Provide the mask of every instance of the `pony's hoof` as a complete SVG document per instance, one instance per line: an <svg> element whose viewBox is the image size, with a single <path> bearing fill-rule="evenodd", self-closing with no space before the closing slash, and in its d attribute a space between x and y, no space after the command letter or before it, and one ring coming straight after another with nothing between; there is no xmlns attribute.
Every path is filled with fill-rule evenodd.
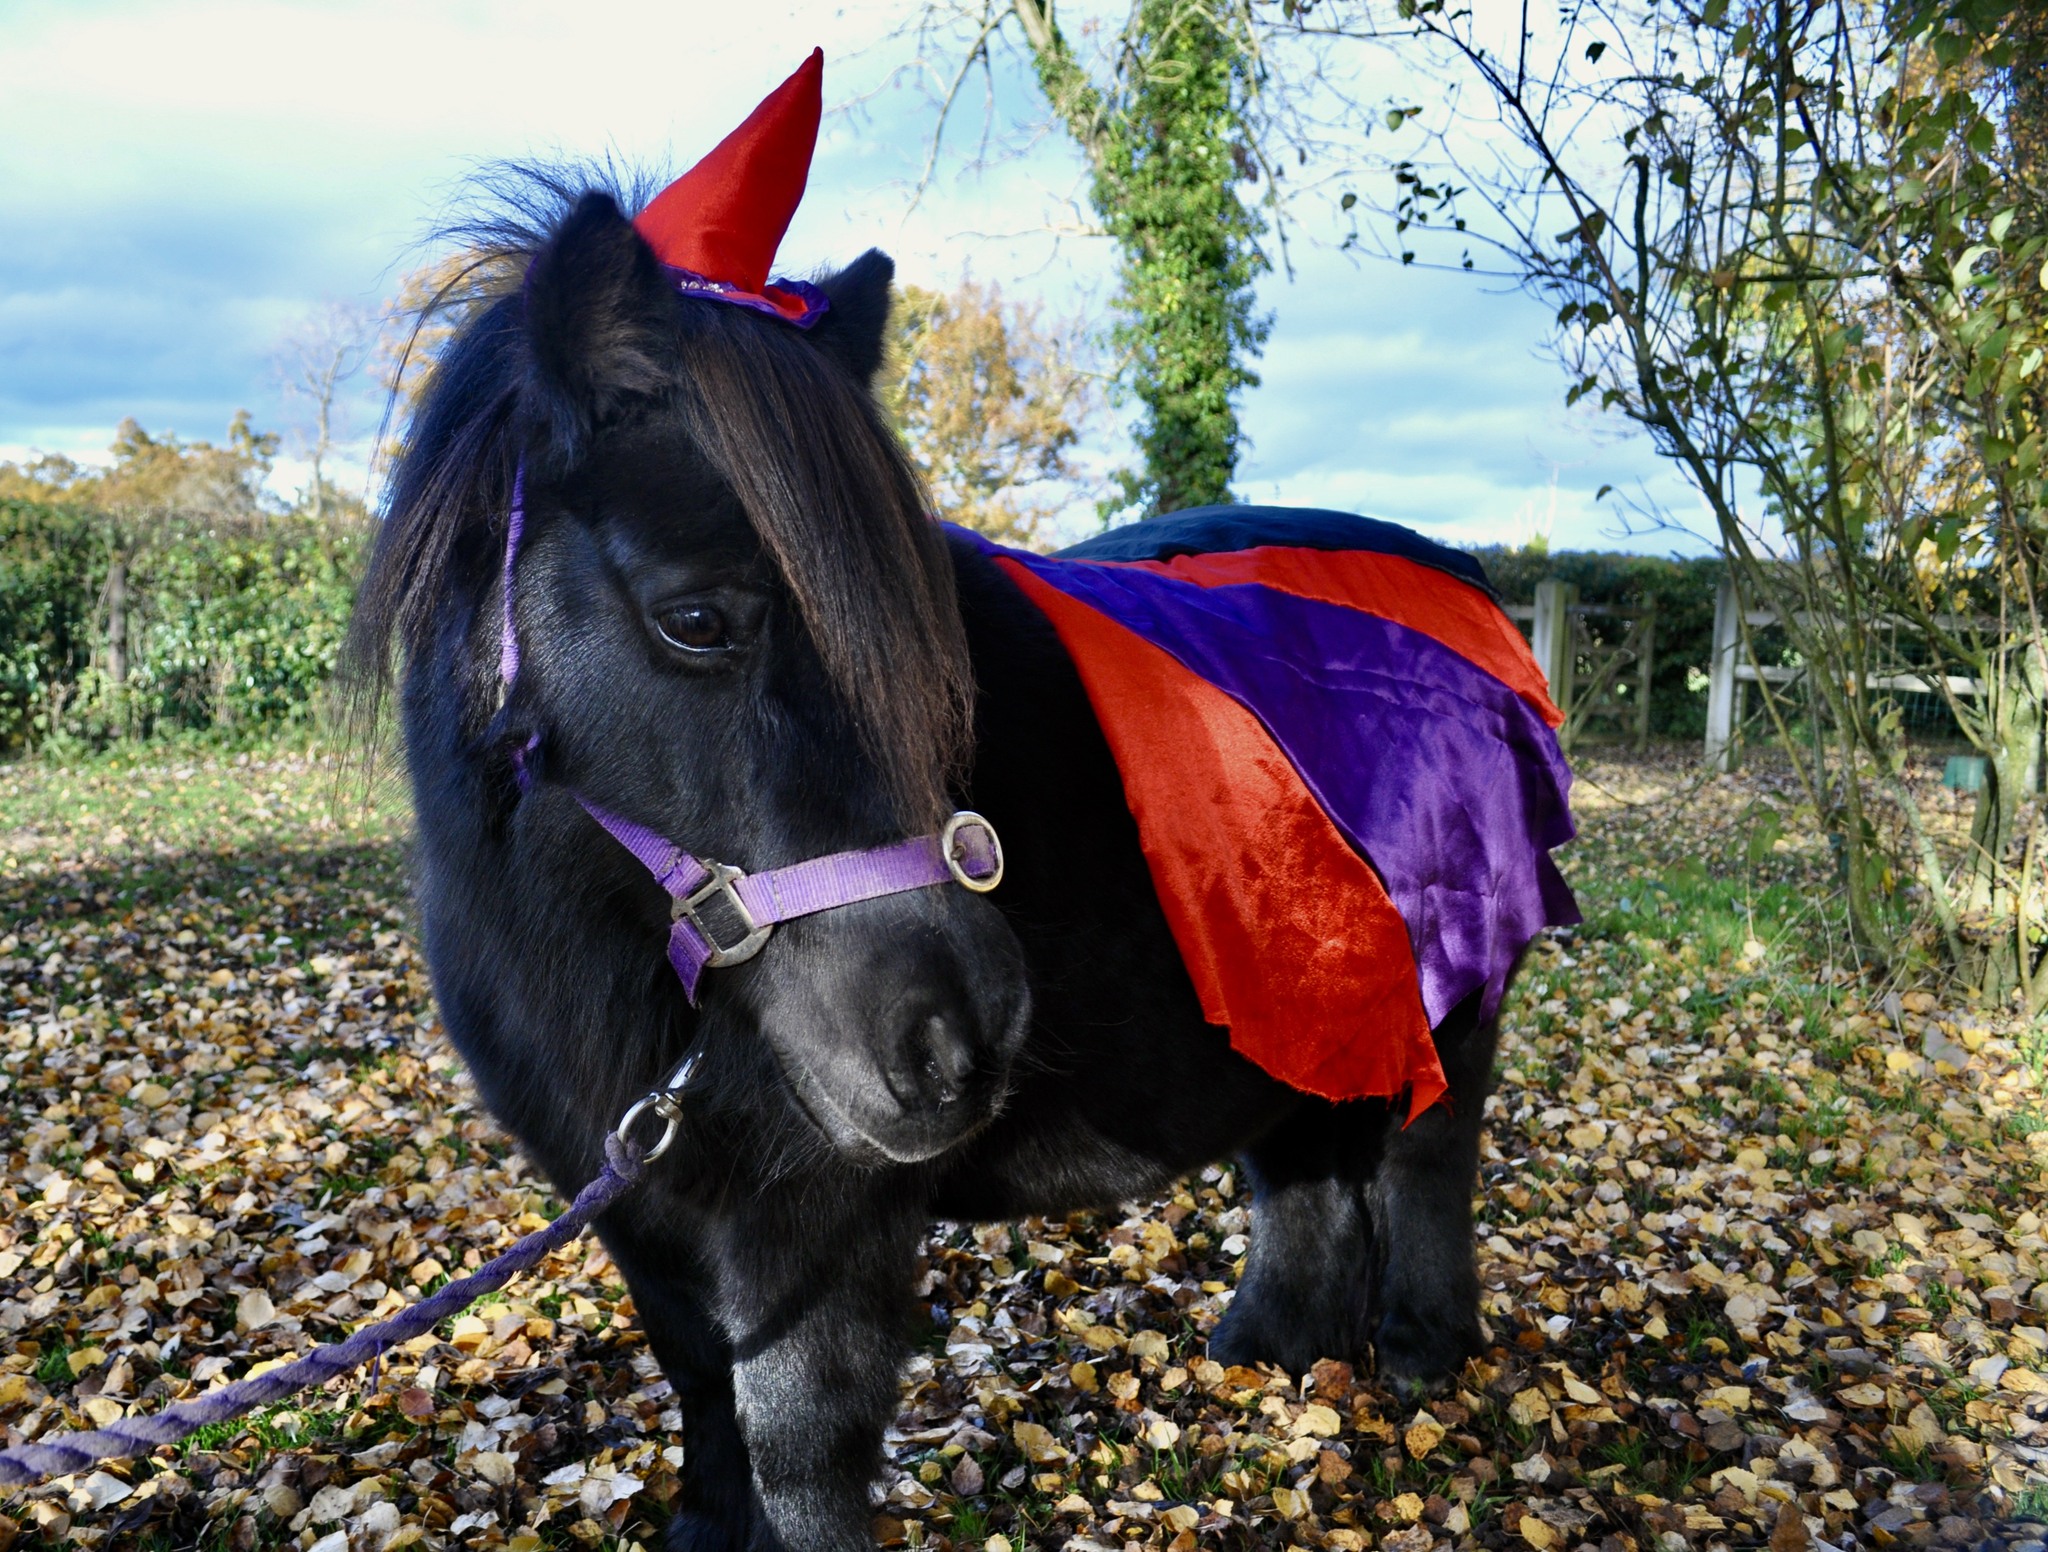
<svg viewBox="0 0 2048 1552"><path fill-rule="evenodd" d="M1236 1310L1228 1311L1210 1335L1207 1344L1208 1357L1226 1367L1241 1366L1249 1367L1261 1362L1278 1362L1274 1347L1249 1319L1241 1318Z"/></svg>
<svg viewBox="0 0 2048 1552"><path fill-rule="evenodd" d="M1383 1322L1374 1343L1377 1372L1383 1384L1405 1396L1418 1399L1440 1389L1461 1370L1467 1359L1483 1351L1483 1342L1476 1326L1467 1328L1427 1323L1411 1319L1391 1318Z"/></svg>
<svg viewBox="0 0 2048 1552"><path fill-rule="evenodd" d="M1251 1367L1261 1363L1274 1365L1295 1376L1308 1373L1317 1361L1326 1357L1354 1358L1351 1345L1324 1332L1319 1336L1311 1323L1279 1327L1285 1334L1277 1334L1272 1324L1262 1324L1247 1316L1240 1318L1235 1310L1226 1314L1207 1342L1208 1356L1222 1365Z"/></svg>

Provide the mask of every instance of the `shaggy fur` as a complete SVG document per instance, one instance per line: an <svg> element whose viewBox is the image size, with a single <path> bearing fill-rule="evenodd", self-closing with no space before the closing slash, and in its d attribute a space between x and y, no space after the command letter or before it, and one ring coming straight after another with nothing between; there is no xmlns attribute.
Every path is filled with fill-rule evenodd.
<svg viewBox="0 0 2048 1552"><path fill-rule="evenodd" d="M1478 1340L1469 1201L1495 1033L1468 1004L1437 1030L1452 1099L1403 1130L1387 1103L1328 1104L1283 1087L1242 1059L1203 1017L1153 890L1112 759L1056 635L1002 574L970 548L942 546L865 381L880 358L890 264L875 254L825 282L835 306L815 335L668 290L612 199L593 194L526 238L502 243L524 284L476 307L438 366L401 466L355 634L357 675L373 688L399 646L404 735L419 820L417 895L440 1008L489 1105L566 1194L596 1172L604 1133L693 1044L706 1056L681 1143L600 1226L681 1403L686 1453L674 1548L854 1550L868 1545L868 1494L908 1339L912 1267L932 1219L988 1220L1141 1199L1208 1161L1240 1155L1256 1188L1254 1249L1241 1288L1210 1349L1228 1361L1376 1357L1388 1380L1427 1381L1453 1370ZM665 961L666 897L569 797L569 789L749 870L897 838L952 802L986 813L1003 836L1009 876L993 896L930 888L786 924L756 960L708 974L701 1011L689 1009ZM503 516L514 467L524 460L528 531L516 591L525 667L502 706L495 677ZM660 629L677 607L716 611L728 634L717 650L683 652ZM506 750L535 734L538 783L520 795Z"/></svg>

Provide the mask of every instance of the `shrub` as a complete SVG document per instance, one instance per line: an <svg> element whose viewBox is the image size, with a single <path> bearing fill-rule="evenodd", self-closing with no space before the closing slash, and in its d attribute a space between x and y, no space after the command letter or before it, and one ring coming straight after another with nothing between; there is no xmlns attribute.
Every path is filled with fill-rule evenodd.
<svg viewBox="0 0 2048 1552"><path fill-rule="evenodd" d="M301 516L262 516L232 521L169 514L140 517L0 501L0 747L71 741L91 743L178 730L257 731L310 721L336 662L369 532L361 522L319 524ZM128 649L126 683L115 685L109 672L107 580L116 557L127 557Z"/></svg>

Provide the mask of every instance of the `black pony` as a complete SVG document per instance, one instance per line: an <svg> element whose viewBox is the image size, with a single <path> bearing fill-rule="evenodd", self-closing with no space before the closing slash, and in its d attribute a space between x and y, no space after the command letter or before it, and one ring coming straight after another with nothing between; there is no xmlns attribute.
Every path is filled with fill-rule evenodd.
<svg viewBox="0 0 2048 1552"><path fill-rule="evenodd" d="M1227 1363L1373 1357L1388 1381L1427 1382L1454 1370L1480 1340L1469 1200L1496 1033L1472 997L1434 1032L1450 1095L1404 1128L1387 1102L1321 1102L1267 1077L1206 1022L1151 882L1112 758L1072 664L1045 619L986 555L946 541L868 387L882 357L892 263L876 251L820 282L831 308L810 332L676 292L609 194L553 187L556 210L494 239L508 288L477 300L438 363L412 426L354 628L358 682L373 702L395 661L418 822L417 895L442 1017L490 1107L566 1194L592 1177L619 1114L696 1047L704 1057L679 1144L600 1225L680 1402L687 1448L673 1547L851 1549L868 1545L869 1491L909 1336L910 1277L931 1220L992 1221L1146 1197L1209 1160L1241 1157L1255 1190L1256 1232L1241 1284L1209 1350ZM958 803L990 817L1008 854L1000 891L924 888L792 922L751 962L710 972L693 1010L664 957L670 904L645 870L595 824L571 792L749 870L926 833ZM516 603L524 666L502 701L498 670L501 555L515 472L523 467L525 530Z"/></svg>

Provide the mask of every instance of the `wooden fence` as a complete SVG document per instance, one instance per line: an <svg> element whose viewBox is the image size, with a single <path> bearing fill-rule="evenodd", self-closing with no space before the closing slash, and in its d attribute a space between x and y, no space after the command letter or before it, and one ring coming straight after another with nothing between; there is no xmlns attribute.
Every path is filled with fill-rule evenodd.
<svg viewBox="0 0 2048 1552"><path fill-rule="evenodd" d="M1572 585L1553 579L1537 583L1532 604L1503 604L1504 611L1528 630L1532 653L1548 681L1552 699L1566 717L1558 736L1567 752L1582 736L1599 731L1643 744L1648 739L1656 644L1655 605L1629 607L1580 603ZM1717 591L1709 672L1704 758L1709 767L1723 772L1733 768L1737 733L1744 720L1745 686L1762 681L1788 691L1800 686L1809 670L1802 666L1757 665L1743 649L1744 633L1780 623L1780 613L1766 608L1744 608L1732 579L1723 578ZM1938 676L1913 671L1865 674L1865 689L1973 696L1983 693L1978 679L1955 675Z"/></svg>
<svg viewBox="0 0 2048 1552"><path fill-rule="evenodd" d="M1553 579L1538 583L1533 604L1504 606L1506 614L1529 627L1532 653L1548 681L1552 699L1566 718L1559 730L1560 744L1567 750L1585 734L1598 727L1642 745L1649 736L1651 682L1655 664L1655 605L1632 607L1580 603L1572 585ZM1589 622L1599 620L1614 627L1597 633Z"/></svg>
<svg viewBox="0 0 2048 1552"><path fill-rule="evenodd" d="M1708 709L1704 748L1705 763L1714 770L1727 771L1733 769L1737 731L1743 720L1744 685L1761 681L1790 689L1800 684L1810 670L1802 666L1760 665L1744 659L1742 641L1745 629L1765 628L1780 623L1781 615L1772 609L1744 608L1732 579L1724 578L1717 593L1712 653L1709 666ZM1866 689L1975 696L1984 690L1976 678L1954 675L1939 676L1909 672L1885 674L1867 673L1862 681Z"/></svg>

